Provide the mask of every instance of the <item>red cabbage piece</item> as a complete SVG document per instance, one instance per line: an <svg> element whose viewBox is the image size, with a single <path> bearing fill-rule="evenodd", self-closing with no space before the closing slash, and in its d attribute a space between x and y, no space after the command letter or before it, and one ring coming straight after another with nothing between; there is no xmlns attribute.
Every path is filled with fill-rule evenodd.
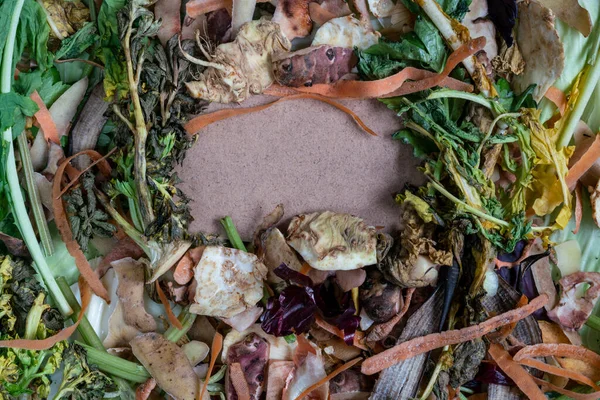
<svg viewBox="0 0 600 400"><path fill-rule="evenodd" d="M327 278L322 284L315 286L315 298L318 309L325 320L342 330L344 334L344 339L347 344L352 345L354 338L354 334L360 323L360 317L355 315L356 311L350 292L344 292L336 282L334 276Z"/></svg>
<svg viewBox="0 0 600 400"><path fill-rule="evenodd" d="M284 263L283 263L273 270L275 275L289 283L292 283L296 285L307 287L313 287L313 283L310 277L301 273L290 268Z"/></svg>
<svg viewBox="0 0 600 400"><path fill-rule="evenodd" d="M274 296L268 299L265 311L262 316L261 328L267 333L277 336L286 336L295 333L300 334L308 331L315 319L315 314L317 307L314 298L314 290L310 287L303 287L291 285L283 290L278 296Z"/></svg>
<svg viewBox="0 0 600 400"><path fill-rule="evenodd" d="M495 364L485 362L480 365L478 373L474 380L481 383L491 384L495 384L509 386L514 386L514 382Z"/></svg>
<svg viewBox="0 0 600 400"><path fill-rule="evenodd" d="M498 260L506 262L513 263L520 259L527 244L529 240L521 240L516 243L514 250L510 253L502 253L497 256Z"/></svg>

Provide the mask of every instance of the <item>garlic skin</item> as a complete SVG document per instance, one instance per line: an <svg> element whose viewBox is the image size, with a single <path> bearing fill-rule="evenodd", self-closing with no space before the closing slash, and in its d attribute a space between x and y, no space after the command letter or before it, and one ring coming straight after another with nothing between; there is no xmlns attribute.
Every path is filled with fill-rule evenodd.
<svg viewBox="0 0 600 400"><path fill-rule="evenodd" d="M267 274L267 268L258 259L255 255L240 250L219 246L206 246L199 263L194 267L194 274L197 285L194 297L194 303L190 305L190 312L197 314L225 318L230 318L256 305L263 295L263 281Z"/></svg>
<svg viewBox="0 0 600 400"><path fill-rule="evenodd" d="M308 264L313 268L324 271L345 270L353 270L377 263L376 244L376 229L371 226L367 226L362 219L348 214L335 213L330 211L326 211L322 213L302 214L293 218L288 229L288 244L297 251Z"/></svg>

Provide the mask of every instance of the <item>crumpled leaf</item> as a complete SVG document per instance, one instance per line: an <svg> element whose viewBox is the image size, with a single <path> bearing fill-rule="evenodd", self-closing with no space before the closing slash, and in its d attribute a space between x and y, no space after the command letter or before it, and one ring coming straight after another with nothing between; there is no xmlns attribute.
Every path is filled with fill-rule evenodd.
<svg viewBox="0 0 600 400"><path fill-rule="evenodd" d="M563 204L555 220L555 228L562 229L568 224L571 214L571 207L572 197L566 184L565 177L568 171L568 162L574 150L573 145L557 151L558 129L547 129L539 122L540 112L532 109L523 109L523 120L531 134L531 145L536 155L535 164L532 170L532 174L535 178L532 183L531 190L528 194L529 203L533 200L532 209L540 216L544 216L553 212L556 207Z"/></svg>
<svg viewBox="0 0 600 400"><path fill-rule="evenodd" d="M583 36L588 37L592 29L592 21L589 13L585 8L580 5L578 0L539 0L542 4L552 10L558 17L560 19L583 34Z"/></svg>
<svg viewBox="0 0 600 400"><path fill-rule="evenodd" d="M43 0L43 5L46 11L54 23L59 33L65 38L82 28L85 23L90 20L90 13L88 8L80 1L50 0Z"/></svg>

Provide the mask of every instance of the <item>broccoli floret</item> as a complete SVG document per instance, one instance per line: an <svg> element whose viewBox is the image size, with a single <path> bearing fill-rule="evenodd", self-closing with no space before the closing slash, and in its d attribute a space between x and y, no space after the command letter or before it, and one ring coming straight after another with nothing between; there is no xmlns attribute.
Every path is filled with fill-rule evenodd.
<svg viewBox="0 0 600 400"><path fill-rule="evenodd" d="M98 370L96 366L88 364L86 356L86 350L81 346L77 344L70 344L65 350L63 354L64 361L63 372L63 379L58 392L55 398L57 400L63 399L78 400L91 400L102 399L107 392L114 390L112 380L107 376Z"/></svg>

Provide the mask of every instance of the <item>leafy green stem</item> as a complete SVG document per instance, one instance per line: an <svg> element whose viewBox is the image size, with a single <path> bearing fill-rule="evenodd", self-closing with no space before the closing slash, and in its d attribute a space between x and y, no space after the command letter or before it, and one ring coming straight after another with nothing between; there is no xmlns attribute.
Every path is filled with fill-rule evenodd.
<svg viewBox="0 0 600 400"><path fill-rule="evenodd" d="M146 172L146 144L148 133L139 95L138 91L139 81L139 72L142 70L143 56L137 62L137 73L135 73L133 63L131 51L131 39L135 17L135 11L132 5L129 17L129 22L125 36L122 43L125 56L130 95L133 108L133 113L135 121L134 136L134 148L135 146L134 167L135 175L134 180L136 185L137 193L139 197L140 211L145 229L155 218L152 205L151 195L147 185Z"/></svg>
<svg viewBox="0 0 600 400"><path fill-rule="evenodd" d="M48 227L35 181L33 166L25 132L22 132L17 139L21 161L23 173L29 199L29 203L32 209L33 216L38 230L42 247L46 257L50 257L54 252L54 250Z"/></svg>
<svg viewBox="0 0 600 400"><path fill-rule="evenodd" d="M430 94L427 98L429 100L433 99L452 98L462 99L477 103L485 107L494 112L494 108L491 101L484 98L478 95L471 93L461 91L446 89L441 89L443 90L438 90Z"/></svg>
<svg viewBox="0 0 600 400"><path fill-rule="evenodd" d="M24 335L25 339L31 340L36 339L37 334L37 330L41 320L43 312L48 307L44 303L45 294L42 292L40 292L34 301L32 306L28 312L26 319L25 329L25 333Z"/></svg>
<svg viewBox="0 0 600 400"><path fill-rule="evenodd" d="M230 216L226 216L220 220L221 223L224 228L229 239L234 248L239 249L237 250L247 251L247 250Z"/></svg>
<svg viewBox="0 0 600 400"><path fill-rule="evenodd" d="M472 214L506 228L510 227L510 223L506 221L496 218L490 215L467 204L456 197L449 192L440 184L431 178L432 177L426 176L430 181L431 185L443 195L453 202Z"/></svg>
<svg viewBox="0 0 600 400"><path fill-rule="evenodd" d="M505 113L497 116L492 122L488 131L483 139L480 144L477 151L480 156L482 151L484 145L488 141L491 136L496 125L501 119L508 118L517 118L522 114L518 113Z"/></svg>
<svg viewBox="0 0 600 400"><path fill-rule="evenodd" d="M586 325L592 329L597 330L595 331L600 332L600 317L593 315L591 315L588 319L586 323Z"/></svg>
<svg viewBox="0 0 600 400"><path fill-rule="evenodd" d="M49 268L29 218L19 182L13 145L12 128L3 131L3 139L7 144L7 151L6 178L9 190L9 201L19 229L32 257L36 269L43 279L59 310L63 315L68 316L73 312L62 294ZM16 41L16 33L24 0L17 0L11 17L5 46L2 58L2 67L0 73L0 91L8 94L11 90L14 48Z"/></svg>

